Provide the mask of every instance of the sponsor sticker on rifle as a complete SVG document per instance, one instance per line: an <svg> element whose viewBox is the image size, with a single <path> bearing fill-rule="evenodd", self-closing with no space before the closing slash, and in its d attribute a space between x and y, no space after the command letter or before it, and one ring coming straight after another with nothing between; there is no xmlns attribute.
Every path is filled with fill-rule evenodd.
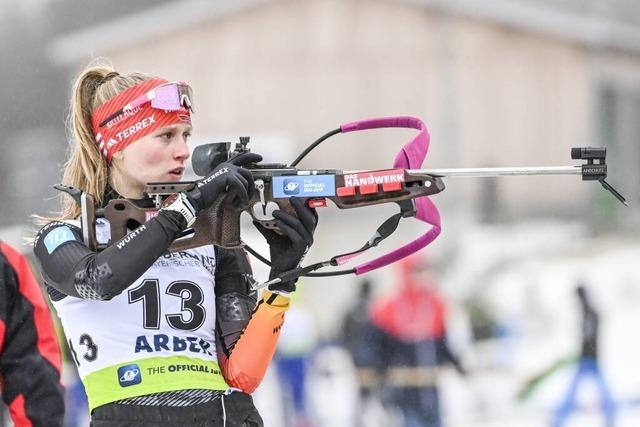
<svg viewBox="0 0 640 427"><path fill-rule="evenodd" d="M372 171L344 175L344 187L355 187L364 185L381 184L400 182L404 182L405 180L404 170L400 169L394 169L390 170Z"/></svg>
<svg viewBox="0 0 640 427"><path fill-rule="evenodd" d="M287 198L292 196L301 197L330 197L335 195L335 175L315 175L307 176L290 175L286 176L274 176L272 181L273 187L273 198Z"/></svg>
<svg viewBox="0 0 640 427"><path fill-rule="evenodd" d="M145 222L150 220L158 215L158 211L156 210L147 210L149 211L145 211Z"/></svg>

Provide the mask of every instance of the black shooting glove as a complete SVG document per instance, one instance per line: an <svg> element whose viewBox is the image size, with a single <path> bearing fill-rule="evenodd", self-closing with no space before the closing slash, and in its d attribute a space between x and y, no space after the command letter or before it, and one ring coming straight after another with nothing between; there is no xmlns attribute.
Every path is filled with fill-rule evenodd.
<svg viewBox="0 0 640 427"><path fill-rule="evenodd" d="M263 158L255 153L248 152L239 155L219 165L206 177L196 182L196 187L186 192L187 198L192 205L196 212L209 207L222 195L229 194L231 198L227 202L237 209L241 209L247 205L255 190L254 183L251 172L241 167L260 162Z"/></svg>
<svg viewBox="0 0 640 427"><path fill-rule="evenodd" d="M275 279L279 274L298 267L309 248L313 243L313 236L318 220L316 209L307 207L305 199L290 197L290 202L296 212L295 216L279 210L273 212L276 224L283 234L279 234L273 230L264 228L260 223L253 221L256 227L266 239L270 248L271 270L269 279ZM295 291L295 281L289 281L270 285L269 290L287 293Z"/></svg>

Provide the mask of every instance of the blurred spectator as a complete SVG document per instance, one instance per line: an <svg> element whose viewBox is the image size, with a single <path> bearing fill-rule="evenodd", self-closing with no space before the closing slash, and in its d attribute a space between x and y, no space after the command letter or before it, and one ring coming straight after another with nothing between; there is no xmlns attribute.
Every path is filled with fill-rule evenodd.
<svg viewBox="0 0 640 427"><path fill-rule="evenodd" d="M32 273L25 257L4 242L0 242L0 370L3 400L8 406L11 417L16 426L48 426L57 427L63 425L64 409L63 391L60 381L61 357L49 311L43 297L39 286Z"/></svg>
<svg viewBox="0 0 640 427"><path fill-rule="evenodd" d="M559 427L565 424L570 414L575 408L575 403L578 386L585 377L590 376L594 379L599 391L606 426L613 426L615 417L615 403L600 369L598 361L598 346L599 316L592 305L586 289L582 284L575 288L582 310L582 334L581 351L577 370L572 380L565 396L554 415L553 427Z"/></svg>
<svg viewBox="0 0 640 427"><path fill-rule="evenodd" d="M342 323L342 327L340 331L340 341L353 360L355 360L359 338L369 323L369 311L371 300L371 283L368 279L364 279L357 284L358 288L358 292L356 301L346 313ZM364 412L370 389L369 385L365 383L359 383L360 410L359 414L361 418L364 417ZM359 425L365 425L362 418Z"/></svg>
<svg viewBox="0 0 640 427"><path fill-rule="evenodd" d="M374 301L370 313L370 322L360 335L356 350L356 363L361 381L373 389L379 389L383 402L396 408L401 412L405 427L441 427L440 406L437 379L438 366L450 361L462 375L465 371L458 359L450 350L446 341L445 304L432 282L427 264L417 257L410 257L399 264L399 279L394 294Z"/></svg>
<svg viewBox="0 0 640 427"><path fill-rule="evenodd" d="M342 323L342 327L340 332L341 336L340 338L343 345L353 357L355 353L359 336L369 320L369 308L371 300L371 283L367 278L358 283L358 294L357 299L351 308L346 313Z"/></svg>
<svg viewBox="0 0 640 427"><path fill-rule="evenodd" d="M287 315L287 322L283 325L275 358L274 358L285 398L285 412L289 420L287 425L291 427L305 427L309 425L306 403L306 380L309 358L317 345L317 332L316 321L308 309L299 300L301 290L298 290L293 296L299 303L291 307Z"/></svg>

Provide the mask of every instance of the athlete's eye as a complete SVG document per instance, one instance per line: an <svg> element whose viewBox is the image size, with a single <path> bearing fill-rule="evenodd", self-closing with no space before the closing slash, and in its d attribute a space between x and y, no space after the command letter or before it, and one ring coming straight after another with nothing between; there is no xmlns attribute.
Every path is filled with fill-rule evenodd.
<svg viewBox="0 0 640 427"><path fill-rule="evenodd" d="M169 131L158 135L158 137L164 140L170 140L174 137L174 133L173 131Z"/></svg>

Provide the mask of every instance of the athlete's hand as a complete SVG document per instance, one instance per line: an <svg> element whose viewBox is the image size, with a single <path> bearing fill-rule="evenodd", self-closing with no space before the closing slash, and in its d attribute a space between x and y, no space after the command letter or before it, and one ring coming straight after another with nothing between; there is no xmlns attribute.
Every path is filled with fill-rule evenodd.
<svg viewBox="0 0 640 427"><path fill-rule="evenodd" d="M313 243L313 235L319 219L316 210L307 206L305 200L291 196L290 201L296 212L296 216L277 210L273 212L276 224L283 234L279 234L272 230L264 228L259 222L253 222L256 227L266 239L270 249L271 269L270 280L282 273L294 269L299 266L309 248ZM295 288L295 281L280 283L269 286L269 290L288 292L293 292Z"/></svg>
<svg viewBox="0 0 640 427"><path fill-rule="evenodd" d="M253 163L257 163L261 161L262 157L255 153L248 152L239 155L219 165L206 177L196 182L195 188L186 192L189 201L197 212L201 210L209 207L220 197L228 194L232 195L232 199L228 201L235 209L240 209L246 206L251 198L255 190L252 175L250 171L242 167Z"/></svg>

